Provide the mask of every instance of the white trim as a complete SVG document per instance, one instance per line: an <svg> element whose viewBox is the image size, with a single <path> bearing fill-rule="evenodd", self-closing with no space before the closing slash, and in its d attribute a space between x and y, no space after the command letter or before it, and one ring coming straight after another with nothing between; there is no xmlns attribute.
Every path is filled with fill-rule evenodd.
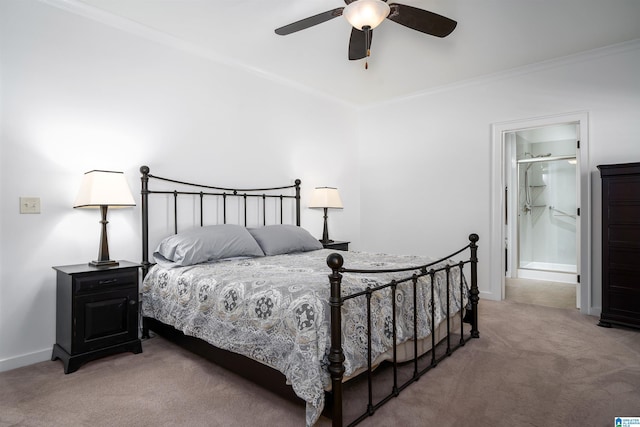
<svg viewBox="0 0 640 427"><path fill-rule="evenodd" d="M77 0L38 0L49 5L100 23L147 40L167 46L211 61L221 65L242 70L270 81L322 98L337 102L349 107L356 108L354 104L327 94L307 85L285 78L263 69L245 64L227 56L223 56L211 49L203 47L169 34L87 4Z"/></svg>
<svg viewBox="0 0 640 427"><path fill-rule="evenodd" d="M11 357L6 359L0 360L0 372L8 371L14 369L49 360L51 359L52 352L52 348L42 350L17 356ZM62 371L62 364L61 369Z"/></svg>
<svg viewBox="0 0 640 427"><path fill-rule="evenodd" d="M413 93L361 106L359 108L364 110L405 101L433 94L462 89L472 86L491 83L520 76L588 61L603 57L640 49L640 39L634 39L632 40L568 55L563 57L542 61L475 77L429 88Z"/></svg>
<svg viewBox="0 0 640 427"><path fill-rule="evenodd" d="M406 95L363 105L356 104L327 94L309 86L274 74L258 67L249 66L234 59L220 55L213 50L204 48L169 34L146 26L136 22L100 9L77 0L38 0L49 5L101 23L155 42L166 45L227 66L242 69L271 81L317 96L344 104L350 107L363 110L409 100L427 95L459 89L474 85L483 84L559 67L634 50L640 49L640 39L635 39L562 57L525 65L501 71L437 86Z"/></svg>
<svg viewBox="0 0 640 427"><path fill-rule="evenodd" d="M580 225L580 261L579 269L581 277L580 290L580 309L582 313L593 315L596 311L592 306L591 249L591 188L588 149L589 145L588 118L588 112L571 113L491 124L491 140L490 235L489 250L492 255L489 268L491 293L500 299L504 299L505 261L502 255L504 248L504 238L503 215L505 211L504 188L506 180L504 174L504 161L505 151L503 134L511 132L532 128L564 123L579 123L578 132L580 143L580 149L578 153L580 169L580 191L579 200L581 212Z"/></svg>
<svg viewBox="0 0 640 427"><path fill-rule="evenodd" d="M517 269L517 277L519 278L541 280L571 284L573 285L577 285L576 280L576 273L569 273L553 271L536 270L522 269ZM580 301L576 301L576 306L579 306Z"/></svg>

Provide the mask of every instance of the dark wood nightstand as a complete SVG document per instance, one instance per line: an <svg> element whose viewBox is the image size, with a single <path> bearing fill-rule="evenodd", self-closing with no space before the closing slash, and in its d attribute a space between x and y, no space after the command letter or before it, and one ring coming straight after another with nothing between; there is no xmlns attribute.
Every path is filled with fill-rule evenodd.
<svg viewBox="0 0 640 427"><path fill-rule="evenodd" d="M320 242L322 243L324 248L327 249L331 249L345 251L349 251L348 246L350 242L346 241L334 241L326 243Z"/></svg>
<svg viewBox="0 0 640 427"><path fill-rule="evenodd" d="M56 343L53 348L51 360L62 359L65 374L76 371L82 364L100 357L120 352L129 351L137 354L143 351L138 334L138 284L139 264L121 260L117 266L98 268L84 264L52 267L57 271L57 280Z"/></svg>

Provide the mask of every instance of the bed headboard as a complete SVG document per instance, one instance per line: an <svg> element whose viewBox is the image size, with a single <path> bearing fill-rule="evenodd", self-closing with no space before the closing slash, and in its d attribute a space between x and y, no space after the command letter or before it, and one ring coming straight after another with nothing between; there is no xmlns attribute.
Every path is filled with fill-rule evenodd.
<svg viewBox="0 0 640 427"><path fill-rule="evenodd" d="M170 234L175 234L186 224L191 227L218 224L234 223L249 226L290 223L300 226L300 180L296 179L293 184L278 187L246 188L229 188L186 182L152 175L148 166L141 166L142 254L143 278L151 265L149 258L150 230L150 212L159 213L163 226L158 230L152 230L163 238ZM161 209L150 208L150 195L163 195ZM181 218L187 217L187 221L179 221L179 214ZM154 189L150 188L153 182Z"/></svg>

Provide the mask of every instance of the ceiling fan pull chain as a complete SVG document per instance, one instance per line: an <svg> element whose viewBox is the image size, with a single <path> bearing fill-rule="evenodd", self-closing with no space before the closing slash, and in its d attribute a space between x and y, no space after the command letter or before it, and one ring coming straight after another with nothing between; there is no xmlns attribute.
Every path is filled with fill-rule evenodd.
<svg viewBox="0 0 640 427"><path fill-rule="evenodd" d="M361 29L365 32L365 43L366 57L367 59L370 55L370 43L371 27L369 26L365 26ZM365 59L365 70L369 69L368 68L368 61L369 60Z"/></svg>

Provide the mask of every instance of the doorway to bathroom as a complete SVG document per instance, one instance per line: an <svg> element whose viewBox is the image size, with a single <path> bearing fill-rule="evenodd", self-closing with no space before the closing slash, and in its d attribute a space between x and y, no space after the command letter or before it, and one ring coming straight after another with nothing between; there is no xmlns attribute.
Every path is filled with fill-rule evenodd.
<svg viewBox="0 0 640 427"><path fill-rule="evenodd" d="M578 146L577 123L569 123L510 132L505 135L507 143L511 145L511 158L507 189L512 188L507 194L507 222L510 226L509 234L511 243L508 247L507 277L553 281L577 284L578 247L577 234L579 224L577 155Z"/></svg>
<svg viewBox="0 0 640 427"><path fill-rule="evenodd" d="M532 303L544 296L553 296L552 290L560 291L552 298L557 299L561 298L566 301L558 301L564 306L579 306L577 286L579 282L578 271L578 237L580 210L578 206L579 192L579 175L577 171L577 152L579 148L578 123L563 123L506 132L504 136L510 159L505 163L507 182L507 203L506 220L508 237L506 247L506 282L505 297L511 300L514 296L525 294L524 289L529 289Z"/></svg>
<svg viewBox="0 0 640 427"><path fill-rule="evenodd" d="M556 299L548 290L559 290L558 295L571 295L569 304L587 313L590 307L589 216L589 178L587 150L587 113L569 114L493 125L493 149L494 167L492 177L492 228L495 232L490 242L493 256L502 251L502 256L492 258L490 276L501 287L497 290L503 300L516 283L530 285L530 289L523 290L523 295Z"/></svg>

